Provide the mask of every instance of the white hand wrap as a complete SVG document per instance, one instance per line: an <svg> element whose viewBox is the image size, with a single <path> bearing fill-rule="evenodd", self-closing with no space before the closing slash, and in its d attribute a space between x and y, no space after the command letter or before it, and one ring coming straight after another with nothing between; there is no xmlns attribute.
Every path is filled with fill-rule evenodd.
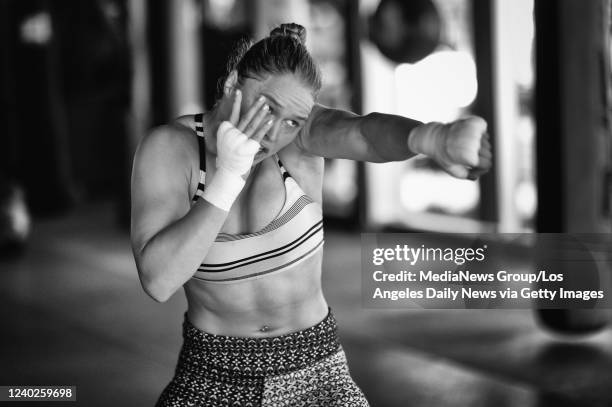
<svg viewBox="0 0 612 407"><path fill-rule="evenodd" d="M252 165L254 157L261 145L258 142L247 137L246 135L236 128L229 121L224 121L219 126L217 133L217 160L216 164L217 168L224 168L229 171L239 175L246 174L250 169Z"/></svg>
<svg viewBox="0 0 612 407"><path fill-rule="evenodd" d="M261 145L258 142L249 138L229 122L225 121L219 125L217 133L217 154L216 165L217 169L215 174L211 181L207 184L202 197L215 206L225 211L229 211L234 201L244 186L245 182L241 175L248 173L252 165L254 157Z"/></svg>
<svg viewBox="0 0 612 407"><path fill-rule="evenodd" d="M408 138L408 147L413 152L427 155L435 160L445 171L458 178L465 178L470 176L470 170L480 165L479 151L481 146L481 141L486 132L487 125L485 121L478 117L463 118L446 125L434 122L421 125L412 130Z"/></svg>
<svg viewBox="0 0 612 407"><path fill-rule="evenodd" d="M423 154L433 158L437 157L439 153L445 150L445 125L437 122L431 122L417 127L412 130L408 138L408 146L411 151L417 154Z"/></svg>

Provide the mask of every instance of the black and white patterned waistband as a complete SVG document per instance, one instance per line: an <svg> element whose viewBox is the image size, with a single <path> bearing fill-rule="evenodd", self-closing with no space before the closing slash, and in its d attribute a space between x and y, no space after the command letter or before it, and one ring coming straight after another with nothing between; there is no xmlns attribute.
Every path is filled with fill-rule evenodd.
<svg viewBox="0 0 612 407"><path fill-rule="evenodd" d="M325 319L313 326L300 331L274 337L258 338L225 336L207 333L193 326L186 318L183 327L184 344L179 359L179 368L185 369L194 373L199 373L215 371L222 376L236 376L263 377L283 374L310 366L318 361L335 353L340 349L336 321L330 309Z"/></svg>

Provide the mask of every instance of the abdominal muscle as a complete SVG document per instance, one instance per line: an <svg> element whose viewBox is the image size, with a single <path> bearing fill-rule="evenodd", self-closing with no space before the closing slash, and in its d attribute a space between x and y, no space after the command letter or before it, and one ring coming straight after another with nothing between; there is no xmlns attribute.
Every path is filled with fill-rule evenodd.
<svg viewBox="0 0 612 407"><path fill-rule="evenodd" d="M197 328L208 333L220 335L244 337L268 337L281 335L305 329L316 324L325 318L328 312L328 306L324 298L321 287L321 271L322 249L311 257L289 269L254 279L227 283L217 283L191 279L184 286L188 304L188 319Z"/></svg>
<svg viewBox="0 0 612 407"><path fill-rule="evenodd" d="M184 286L188 304L187 319L197 328L208 333L220 335L244 337L269 337L282 335L301 330L315 325L327 316L328 306L321 289L321 267L323 250L321 248L312 256L288 269L256 278L222 283L208 282L191 278ZM282 207L285 199L285 186L274 158L262 161L257 171L250 173L250 186L246 186L232 209L239 213L242 204L247 214L246 230L259 230L278 214ZM243 233L245 226L240 224L241 216L228 219L222 231L229 233ZM214 157L207 157L207 176L215 172L210 163L214 163ZM314 183L307 177L299 177L298 183L303 187ZM321 190L321 176L312 176L316 181L314 187L307 190ZM194 181L199 179L198 161L192 168ZM195 193L197 182L191 186L191 197ZM291 168L292 175L300 175L299 171L295 171ZM285 164L291 160L287 155L287 160L282 159Z"/></svg>

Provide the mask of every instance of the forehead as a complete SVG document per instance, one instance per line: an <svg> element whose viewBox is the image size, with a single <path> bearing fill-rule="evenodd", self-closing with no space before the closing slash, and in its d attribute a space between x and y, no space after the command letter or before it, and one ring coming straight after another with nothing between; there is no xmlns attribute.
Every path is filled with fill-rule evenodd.
<svg viewBox="0 0 612 407"><path fill-rule="evenodd" d="M247 78L243 83L243 92L249 100L244 100L250 104L254 99L261 95L267 96L272 105L288 114L294 114L303 116L307 116L314 105L314 96L311 88L304 84L292 74L287 74L283 75L271 75L261 80Z"/></svg>

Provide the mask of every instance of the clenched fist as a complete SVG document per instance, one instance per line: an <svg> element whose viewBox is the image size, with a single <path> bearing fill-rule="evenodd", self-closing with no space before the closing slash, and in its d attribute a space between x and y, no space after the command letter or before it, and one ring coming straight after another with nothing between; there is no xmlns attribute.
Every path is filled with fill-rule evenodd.
<svg viewBox="0 0 612 407"><path fill-rule="evenodd" d="M433 159L447 172L457 178L474 180L488 171L491 167L492 152L487 132L487 124L482 118L474 116L455 121L448 124L430 123L419 126L412 131L408 139L408 145L411 151L427 155Z"/></svg>

